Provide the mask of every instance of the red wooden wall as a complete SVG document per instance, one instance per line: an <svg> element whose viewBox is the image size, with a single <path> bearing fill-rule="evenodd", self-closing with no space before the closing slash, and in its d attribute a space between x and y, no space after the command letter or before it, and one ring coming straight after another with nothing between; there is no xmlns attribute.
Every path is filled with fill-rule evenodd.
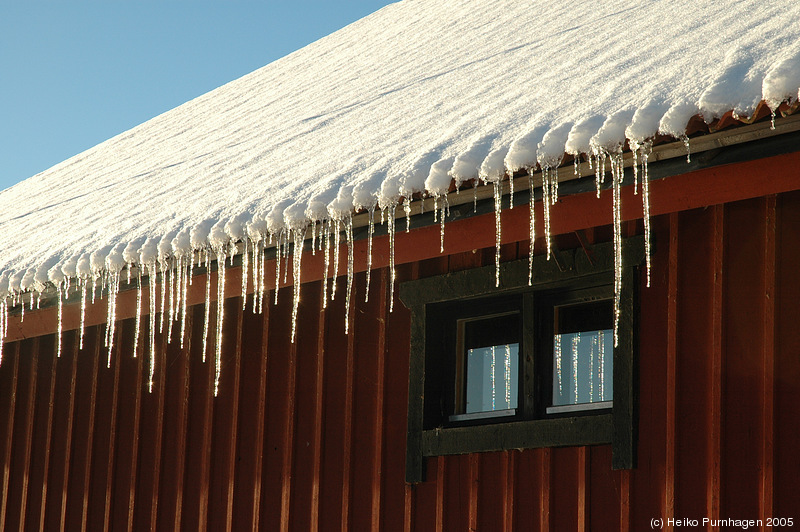
<svg viewBox="0 0 800 532"><path fill-rule="evenodd" d="M204 530L649 530L651 518L800 518L800 403L799 250L800 192L791 192L657 216L653 221L656 243L651 288L641 288L640 342L639 465L634 471L612 471L609 446L511 451L429 459L427 482L413 487L403 483L410 313L398 302L388 313L388 269L373 270L369 303L364 302L364 272L356 275L351 335L344 335L344 279L340 277L336 301L321 309L322 284L317 280L303 284L297 344L290 344L291 292L282 288L278 305L266 304L263 316L242 310L240 297L227 299L221 391L213 398L214 361L201 362L203 305L193 305L187 326L192 333L184 349L157 333L158 357L153 394L147 392L148 353L132 358L132 297L123 298L111 368L105 368L102 316L91 318L83 351L77 350L77 331L65 332L62 358L55 359L55 337L52 333L6 343L0 376L0 529L7 530ZM405 280L492 263L495 251L489 246L399 265L398 276ZM525 241L503 245L504 261L528 255ZM589 239L608 240L608 226L588 231ZM438 228L420 231L438 249ZM562 248L577 244L569 234L558 239ZM36 331L37 313L27 314L26 325ZM641 223L629 222L627 233L639 231ZM52 322L52 311L42 311L44 323Z"/></svg>

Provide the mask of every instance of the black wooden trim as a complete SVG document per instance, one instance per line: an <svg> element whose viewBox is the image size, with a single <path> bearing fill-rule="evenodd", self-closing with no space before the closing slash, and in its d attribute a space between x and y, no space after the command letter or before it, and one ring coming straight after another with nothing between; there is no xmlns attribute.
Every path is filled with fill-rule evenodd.
<svg viewBox="0 0 800 532"><path fill-rule="evenodd" d="M449 455L501 450L584 445L597 445L613 443L612 414L602 414L576 417L534 420L465 427L447 428L422 431L422 455L427 456Z"/></svg>
<svg viewBox="0 0 800 532"><path fill-rule="evenodd" d="M528 285L528 259L501 264L500 287L495 287L495 265L401 283L399 289L400 300L412 311L411 327L406 475L406 482L415 483L424 481L425 456L555 446L612 444L612 468L617 469L636 468L637 417L636 318L636 268L645 261L644 237L638 236L623 240L623 281L619 345L615 348L614 369L614 404L611 414L566 416L542 419L528 419L538 414L531 411L530 400L536 393L528 382L520 387L524 420L472 426L425 429L426 354L436 343L426 335L426 305L518 293L526 293L522 301L523 313L529 315L533 304L528 294L544 290L583 288L594 279L614 271L613 243L597 244L591 247L592 261L582 249L558 251L558 260L547 260L545 256L534 257L533 287ZM524 357L532 356L532 327L523 325ZM525 363L525 369L520 368L521 375L530 365Z"/></svg>

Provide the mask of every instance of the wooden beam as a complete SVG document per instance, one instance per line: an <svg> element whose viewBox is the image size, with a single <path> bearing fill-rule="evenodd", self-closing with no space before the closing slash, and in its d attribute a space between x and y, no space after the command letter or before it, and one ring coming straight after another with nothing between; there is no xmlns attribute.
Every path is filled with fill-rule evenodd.
<svg viewBox="0 0 800 532"><path fill-rule="evenodd" d="M669 215L669 245L667 290L666 371L665 379L666 383L665 443L665 479L663 509L664 529L670 531L674 529L669 520L675 517L675 473L677 453L676 435L677 423L677 312L678 270L679 216L676 212Z"/></svg>
<svg viewBox="0 0 800 532"><path fill-rule="evenodd" d="M712 291L712 338L711 369L708 386L711 402L709 429L707 504L707 515L711 519L710 523L717 522L720 516L721 488L721 456L723 363L723 314L724 230L724 205L713 206L713 233L712 254L713 266ZM709 530L716 531L720 528L709 523Z"/></svg>
<svg viewBox="0 0 800 532"><path fill-rule="evenodd" d="M765 232L763 237L764 255L764 283L763 290L764 298L762 363L763 367L762 394L762 440L760 477L759 518L763 524L762 530L772 529L766 526L767 519L774 517L774 486L775 436L774 418L775 402L775 313L777 291L776 280L777 249L776 251L777 231L776 196L772 195L764 199Z"/></svg>
<svg viewBox="0 0 800 532"><path fill-rule="evenodd" d="M20 347L20 341L6 346L5 365L3 369L11 372L10 386L6 391L6 395L9 399L9 404L6 413L6 424L0 445L2 445L2 476L0 476L0 530L5 530L6 517L8 508L11 464L11 454L13 443L13 431L16 408L18 374Z"/></svg>

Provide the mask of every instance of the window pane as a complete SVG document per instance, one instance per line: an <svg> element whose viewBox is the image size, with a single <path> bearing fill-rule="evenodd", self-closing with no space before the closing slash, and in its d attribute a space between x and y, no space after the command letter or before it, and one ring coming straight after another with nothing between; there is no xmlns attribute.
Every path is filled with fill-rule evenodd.
<svg viewBox="0 0 800 532"><path fill-rule="evenodd" d="M517 394L519 347L517 343L467 349L466 401L465 414L512 409L517 407Z"/></svg>
<svg viewBox="0 0 800 532"><path fill-rule="evenodd" d="M554 334L554 345L553 406L609 401L613 400L613 329Z"/></svg>

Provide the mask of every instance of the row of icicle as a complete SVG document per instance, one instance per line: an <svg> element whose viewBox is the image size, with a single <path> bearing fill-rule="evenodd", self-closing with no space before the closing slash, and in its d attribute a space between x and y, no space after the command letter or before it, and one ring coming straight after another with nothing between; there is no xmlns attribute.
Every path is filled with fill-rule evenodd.
<svg viewBox="0 0 800 532"><path fill-rule="evenodd" d="M238 250L235 242L208 247L186 253L163 254L156 259L140 251L140 262L127 262L127 282L131 284L131 275L137 265L137 303L132 357L136 357L141 329L143 277L148 276L149 302L149 369L148 390L153 391L156 347L155 336L156 328L171 344L174 329L179 329L178 336L182 348L186 334L187 291L193 280L193 269L202 265L206 268L202 358L206 360L211 304L211 274L212 252L216 257L218 277L217 291L214 394L218 396L221 367L226 261L232 261ZM322 221L307 227L285 229L265 237L258 231L243 238L241 294L243 309L247 306L247 285L252 278L252 313L262 313L265 290L265 252L268 245L275 245L275 304L278 300L279 286L287 282L291 248L293 285L291 341L295 342L300 295L302 251L309 229L311 233L311 251L324 253L323 309L328 305L328 279L333 279L330 288L330 300L336 297L336 279L339 275L340 237L344 232L347 257L345 317L345 334L350 333L349 313L354 278L353 242L353 219L351 213L346 216ZM58 305L57 338L57 356L61 356L63 304L72 291L80 293L80 320L79 349L83 349L86 307L90 296L92 305L96 300L98 287L108 295L106 329L104 343L107 348L107 366L110 367L115 333L117 296L120 290L121 272L110 268L74 279L66 277L56 285ZM614 290L614 346L618 343L619 306L623 267L620 188L624 177L622 145L613 150L599 150L588 156L590 170L594 169L598 199L606 176L606 160L610 161L613 200ZM639 169L640 164L647 268L647 287L650 283L650 220L648 162L652 142L633 143L634 194L638 193ZM558 202L557 167L541 166L544 233L548 261L552 254L550 232L551 207ZM389 311L393 310L395 275L395 218L398 202L380 208L381 222L387 226L389 242ZM496 287L500 279L501 209L502 187L499 179L485 179L484 184L493 184L496 242ZM8 308L21 304L21 318L24 322L25 306L22 293L0 299L0 364L2 360L3 342L8 330ZM530 194L530 228L529 285L533 283L533 244L536 238L533 189L535 168L528 168ZM450 214L446 193L434 197L434 223L440 220L440 252L444 251L445 218ZM375 216L375 206L369 210L365 300L368 302ZM406 217L406 232L410 229L411 203L407 200L403 202ZM40 294L30 296L29 309L39 308ZM513 178L509 178L511 208L513 208ZM575 174L579 177L579 158L575 158ZM477 200L477 183L474 184L474 206ZM155 282L160 273L160 283Z"/></svg>

